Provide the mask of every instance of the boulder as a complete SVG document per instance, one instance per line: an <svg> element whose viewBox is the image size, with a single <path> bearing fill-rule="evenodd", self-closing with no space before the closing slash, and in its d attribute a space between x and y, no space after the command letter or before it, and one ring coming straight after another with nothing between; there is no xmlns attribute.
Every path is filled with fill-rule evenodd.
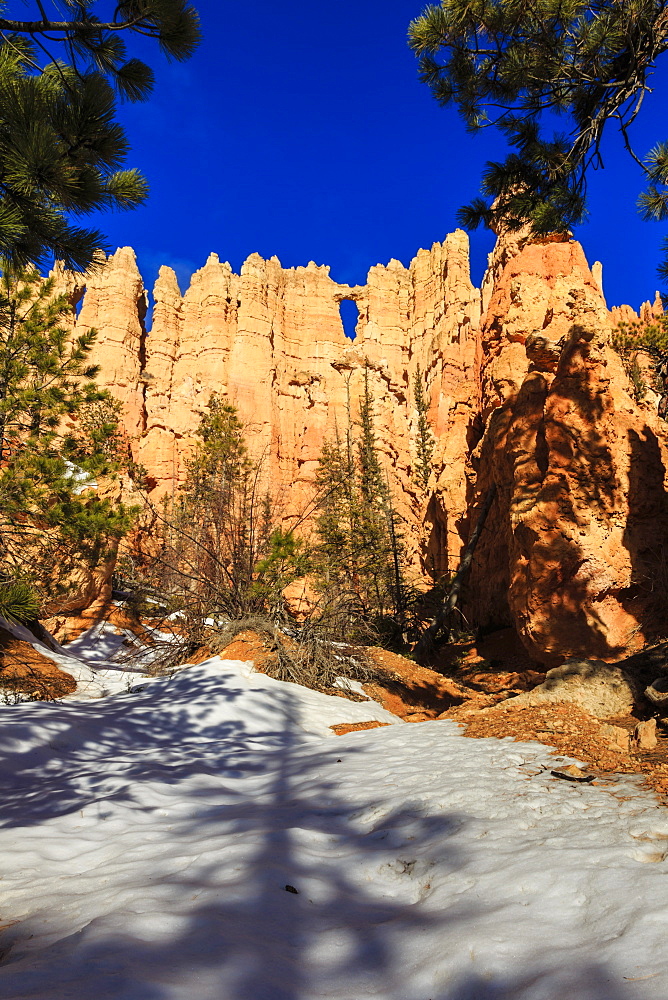
<svg viewBox="0 0 668 1000"><path fill-rule="evenodd" d="M632 744L639 750L651 750L656 748L658 742L656 731L657 725L655 717L648 720L639 722L635 727L632 736Z"/></svg>
<svg viewBox="0 0 668 1000"><path fill-rule="evenodd" d="M575 704L596 718L603 719L630 713L639 695L637 686L629 674L617 664L610 664L601 660L585 659L572 659L559 666L548 671L544 682L532 690L521 694L505 702L505 706L538 706L546 704L566 702Z"/></svg>

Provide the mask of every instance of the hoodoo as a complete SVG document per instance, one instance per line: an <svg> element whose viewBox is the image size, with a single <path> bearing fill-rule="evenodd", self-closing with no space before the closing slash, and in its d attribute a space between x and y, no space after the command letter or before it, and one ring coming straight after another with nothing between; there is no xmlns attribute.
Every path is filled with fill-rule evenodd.
<svg viewBox="0 0 668 1000"><path fill-rule="evenodd" d="M476 552L462 607L470 623L483 628L514 626L534 657L550 665L575 654L614 659L636 648L657 629L666 587L657 578L668 537L668 436L653 393L638 403L610 336L619 317L605 307L599 267L592 272L578 243L572 240L498 241L480 291L471 284L467 236L460 230L420 252L407 268L395 260L371 268L365 286L338 285L323 265L284 269L276 258L249 257L237 275L213 253L182 296L172 269L162 267L155 287L152 325L146 330L147 298L132 249L121 248L88 278L76 326L100 331L93 356L109 389L122 401L135 459L145 467L156 498L181 482L200 418L213 392L235 404L256 454L265 454L272 480L281 490L287 516L304 512L313 496L315 474L323 442L355 417L366 371L373 401L377 439L414 571L432 579L456 568L486 488L495 482L498 494ZM428 485L417 473L418 412L413 388L419 372L434 446ZM354 341L344 335L339 303L352 298L360 312Z"/></svg>

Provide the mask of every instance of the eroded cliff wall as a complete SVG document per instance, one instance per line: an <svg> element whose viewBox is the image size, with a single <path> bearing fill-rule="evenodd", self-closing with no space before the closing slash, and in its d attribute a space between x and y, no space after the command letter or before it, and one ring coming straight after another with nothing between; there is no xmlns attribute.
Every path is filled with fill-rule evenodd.
<svg viewBox="0 0 668 1000"><path fill-rule="evenodd" d="M156 497L180 481L194 440L194 432L212 393L222 394L238 407L254 455L265 455L270 480L288 517L301 515L313 501L315 472L324 440L347 427L349 405L355 421L366 367L369 373L379 450L393 486L414 568L426 562L439 574L456 563L461 544L460 521L468 506L465 456L478 409L475 371L481 295L470 282L467 237L459 231L427 251L420 251L408 269L397 261L370 269L366 286L344 286L333 281L326 266L282 268L278 260L251 256L237 274L212 254L182 297L173 271L163 266L154 290L153 322L149 333L144 330L145 295L132 250L118 250L88 284L77 324L100 331L94 354L106 385L124 403L135 459L147 468ZM435 440L433 484L428 498L415 477L417 413L412 386L418 367L422 373ZM345 336L340 315L340 301L353 298L360 314L354 342ZM420 543L428 520L427 545Z"/></svg>
<svg viewBox="0 0 668 1000"><path fill-rule="evenodd" d="M369 371L379 448L391 482L414 570L438 575L455 568L486 488L496 482L499 494L477 553L463 608L471 621L486 628L513 623L537 660L552 663L574 654L614 657L639 644L661 616L656 577L668 543L667 458L666 424L656 416L656 401L635 402L619 358L609 345L613 322L601 290L600 268L592 275L579 245L572 240L499 242L480 292L470 281L467 236L459 230L416 256L408 268L396 261L371 268L365 286L338 285L322 265L283 269L278 260L251 255L237 275L213 254L182 296L173 271L163 266L155 287L152 329L145 331L146 295L131 249L118 250L88 282L77 324L100 331L95 351L106 384L123 402L135 459L147 468L156 497L180 482L200 416L213 392L224 395L239 408L255 455L265 454L271 484L281 493L287 517L300 515L312 501L318 457L324 441L356 417L365 368ZM431 479L425 490L416 474L417 417L412 384L418 368L423 376L435 446ZM339 308L342 299L354 299L360 312L355 341L345 338Z"/></svg>
<svg viewBox="0 0 668 1000"><path fill-rule="evenodd" d="M660 575L668 549L668 507L666 489L666 423L657 416L655 394L641 405L635 402L618 354L609 345L616 318L609 315L599 283L592 275L580 246L573 241L525 244L499 271L480 330L480 379L485 435L473 457L479 494L495 481L499 495L479 551L468 590L471 613L479 623L494 625L506 612L531 652L544 663L558 663L570 654L615 658L644 641L642 633L661 632L665 606Z"/></svg>

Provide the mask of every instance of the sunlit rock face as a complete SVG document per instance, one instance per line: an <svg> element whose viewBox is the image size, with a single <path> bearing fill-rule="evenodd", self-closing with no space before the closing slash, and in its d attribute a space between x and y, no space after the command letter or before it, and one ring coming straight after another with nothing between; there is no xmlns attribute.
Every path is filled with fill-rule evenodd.
<svg viewBox="0 0 668 1000"><path fill-rule="evenodd" d="M212 393L222 394L238 408L252 454L265 457L267 477L287 519L300 517L314 502L314 479L323 442L357 420L366 369L373 398L378 448L405 527L405 541L416 575L427 562L437 574L456 564L461 545L461 521L467 506L466 452L478 411L475 370L481 294L470 282L467 236L460 231L416 256L408 269L397 261L371 268L366 286L338 285L323 265L283 269L278 260L251 255L238 274L212 254L182 296L173 271L163 266L155 286L152 328L147 334L143 321L145 296L131 249L118 250L89 284L78 320L79 328L94 327L100 332L94 354L109 388L124 403L135 459L147 469L156 498L182 480L198 423ZM427 491L416 476L417 416L413 382L419 368L430 407L429 420L435 436L432 477ZM345 337L340 310L342 299L354 299L359 315L355 340Z"/></svg>
<svg viewBox="0 0 668 1000"><path fill-rule="evenodd" d="M656 398L636 404L621 363L609 343L614 321L633 318L627 307L612 318L602 296L600 266L592 275L579 244L571 240L499 240L480 292L470 281L467 236L460 230L418 254L407 268L397 261L371 268L365 286L338 285L324 265L284 269L278 260L251 255L238 274L212 254L182 296L172 269L163 266L155 286L152 326L145 331L146 295L131 249L118 250L88 282L77 326L100 331L94 354L104 381L124 405L135 459L147 469L155 499L182 481L200 417L213 392L237 405L253 455L264 456L267 476L289 522L308 510L315 496L314 479L322 444L356 420L366 370L374 403L378 448L389 479L414 574L428 580L455 569L487 488L494 482L499 490L479 546L462 608L470 624L485 628L513 624L537 660L551 664L573 654L614 658L641 643L660 615L656 574L668 537L665 424L656 415ZM426 487L417 472L417 414L413 385L418 370L422 376L434 446L431 477ZM342 299L354 299L359 315L354 341L345 337L339 308Z"/></svg>

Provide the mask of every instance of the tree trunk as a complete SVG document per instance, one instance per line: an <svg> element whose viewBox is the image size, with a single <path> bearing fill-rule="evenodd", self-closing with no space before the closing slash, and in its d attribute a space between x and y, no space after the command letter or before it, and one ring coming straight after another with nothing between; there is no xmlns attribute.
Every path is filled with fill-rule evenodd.
<svg viewBox="0 0 668 1000"><path fill-rule="evenodd" d="M442 632L446 633L449 639L449 620L451 615L458 603L464 578L471 565L475 550L497 492L496 484L492 483L486 492L478 516L477 522L465 548L458 568L449 587L445 601L441 609L421 636L414 650L414 654L417 661L427 660L434 651L437 637Z"/></svg>

